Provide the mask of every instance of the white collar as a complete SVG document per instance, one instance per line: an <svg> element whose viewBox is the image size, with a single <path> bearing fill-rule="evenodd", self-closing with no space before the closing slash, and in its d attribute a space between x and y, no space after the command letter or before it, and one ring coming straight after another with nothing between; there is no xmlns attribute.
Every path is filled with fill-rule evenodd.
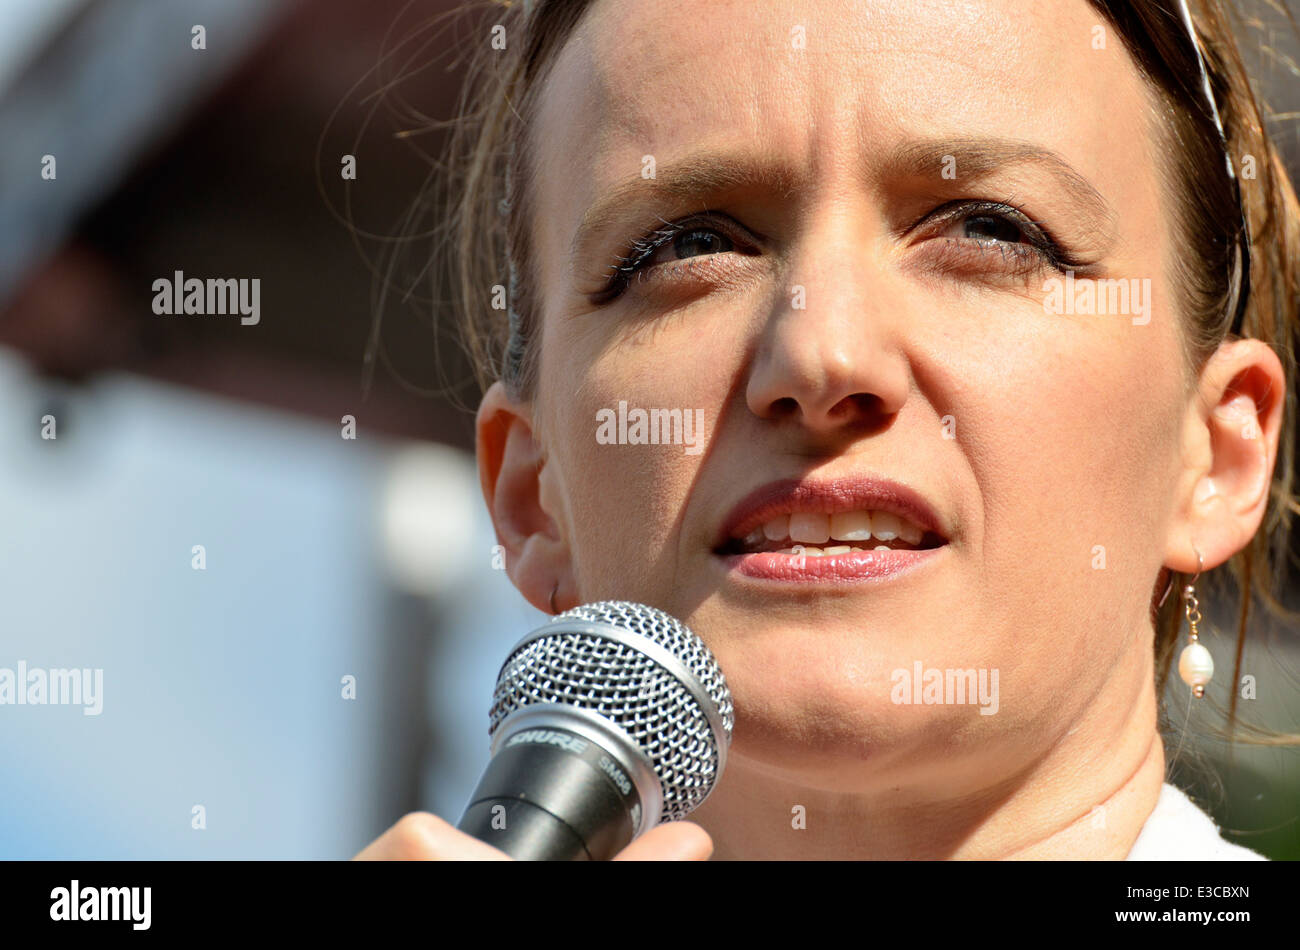
<svg viewBox="0 0 1300 950"><path fill-rule="evenodd" d="M1144 860L1269 860L1256 852L1224 840L1210 816L1198 808L1183 791L1168 783L1164 783L1157 803L1144 825L1127 858L1131 861Z"/></svg>

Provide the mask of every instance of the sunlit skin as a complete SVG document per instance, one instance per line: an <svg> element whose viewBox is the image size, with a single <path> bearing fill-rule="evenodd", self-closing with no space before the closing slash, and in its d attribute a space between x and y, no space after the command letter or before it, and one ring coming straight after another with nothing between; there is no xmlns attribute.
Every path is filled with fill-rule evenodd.
<svg viewBox="0 0 1300 950"><path fill-rule="evenodd" d="M1159 569L1215 568L1248 543L1263 518L1281 421L1284 370L1270 348L1253 340L1223 346L1198 376L1182 364L1172 266L1181 252L1158 162L1167 154L1149 90L1108 25L1104 50L1093 43L1103 19L1085 0L969 0L965 2L714 2L690 6L598 0L558 58L541 100L535 132L535 271L541 319L539 387L534 402L514 403L498 383L486 393L477 418L481 478L513 583L543 611L554 586L558 608L606 598L648 602L684 620L715 652L735 697L736 727L725 776L693 820L712 835L715 858L1124 858L1155 804L1165 769L1156 720L1150 604ZM722 521L747 493L778 478L883 475L920 491L940 515L949 543L916 572L887 581L784 585L734 576L713 550ZM1024 242L1025 219L1049 233L1074 262L1075 276L1151 279L1149 323L1124 314L1047 314L1043 282L1065 275ZM598 445L597 411L628 406L704 409L707 441L700 455L673 445ZM999 712L984 717L976 705L904 705L891 702L892 670L925 668L999 670ZM681 260L671 241L619 297L593 301L618 257L649 230L689 216L732 243L693 242ZM767 175L695 196L662 197L676 166L707 153L709 168L730 162ZM930 214L962 198L1011 205L1011 231ZM590 208L619 189L629 189L596 231L579 229ZM655 179L642 178L644 156L654 156ZM796 805L804 809L806 829L791 828Z"/></svg>

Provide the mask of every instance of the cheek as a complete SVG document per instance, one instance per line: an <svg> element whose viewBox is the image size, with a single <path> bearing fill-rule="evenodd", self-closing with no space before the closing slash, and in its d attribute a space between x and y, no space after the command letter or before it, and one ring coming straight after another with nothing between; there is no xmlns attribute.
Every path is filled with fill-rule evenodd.
<svg viewBox="0 0 1300 950"><path fill-rule="evenodd" d="M561 455L568 514L567 532L580 595L586 600L613 598L665 602L678 581L683 512L709 454L729 385L741 360L743 341L699 332L686 321L668 319L652 327L604 339L578 335L566 339L557 334L552 352L559 354L551 378L568 380L564 393L557 390L555 443Z"/></svg>
<svg viewBox="0 0 1300 950"><path fill-rule="evenodd" d="M1176 465L1181 374L1167 354L1177 353L1177 339L1158 307L1149 326L1125 325L1118 316L1077 317L992 358L966 364L962 389L966 412L957 407L958 433L984 510L972 553L980 566L984 615L1012 630L1041 630L1057 634L1024 643L1026 662L1084 669L1110 663L1144 621L1147 600L1163 551ZM1088 326L1087 321L1112 321L1111 325Z"/></svg>

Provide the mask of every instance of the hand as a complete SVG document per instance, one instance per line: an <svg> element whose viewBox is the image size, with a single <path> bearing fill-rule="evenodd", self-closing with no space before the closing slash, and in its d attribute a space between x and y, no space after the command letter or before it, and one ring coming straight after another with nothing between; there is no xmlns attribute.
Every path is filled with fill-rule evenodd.
<svg viewBox="0 0 1300 950"><path fill-rule="evenodd" d="M405 816L357 855L353 860L511 860L505 853L457 829L439 817L427 812L413 812ZM633 841L612 860L707 860L714 850L711 838L702 827L690 821L674 821L657 826Z"/></svg>

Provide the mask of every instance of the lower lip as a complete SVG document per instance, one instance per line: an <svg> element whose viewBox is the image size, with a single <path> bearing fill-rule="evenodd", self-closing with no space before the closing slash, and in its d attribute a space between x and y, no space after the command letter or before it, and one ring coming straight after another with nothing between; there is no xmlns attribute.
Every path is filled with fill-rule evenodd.
<svg viewBox="0 0 1300 950"><path fill-rule="evenodd" d="M771 553L724 555L720 557L730 571L746 577L769 581L805 583L844 582L893 579L909 573L935 558L947 545L923 550L857 551L834 555L800 556Z"/></svg>

